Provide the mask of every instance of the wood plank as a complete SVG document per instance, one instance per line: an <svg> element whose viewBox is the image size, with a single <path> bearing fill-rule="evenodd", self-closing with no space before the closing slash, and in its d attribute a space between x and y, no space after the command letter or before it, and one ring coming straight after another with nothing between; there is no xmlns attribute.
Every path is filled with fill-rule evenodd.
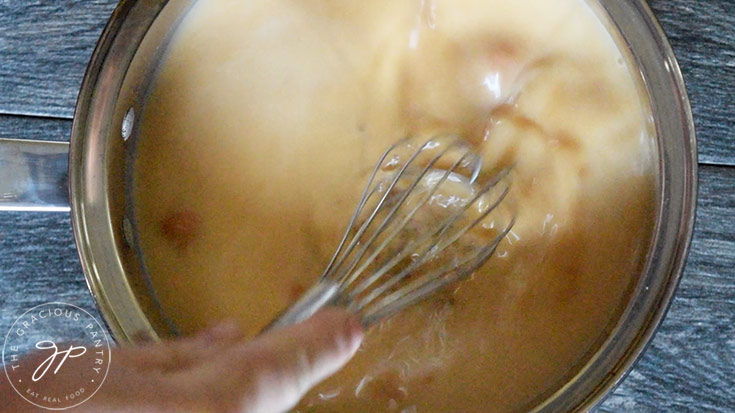
<svg viewBox="0 0 735 413"><path fill-rule="evenodd" d="M707 0L703 1L681 0L650 0L649 3L659 19L671 42L681 66L691 99L699 141L700 161L715 164L735 165L735 3L731 0Z"/></svg>
<svg viewBox="0 0 735 413"><path fill-rule="evenodd" d="M9 115L0 115L0 138L45 140L54 141L69 141L70 137L72 121L68 119L48 118L40 117Z"/></svg>
<svg viewBox="0 0 735 413"><path fill-rule="evenodd" d="M0 113L11 113L71 118L83 75L92 52L105 24L118 0L75 0L53 1L27 0L19 1L0 1Z"/></svg>
<svg viewBox="0 0 735 413"><path fill-rule="evenodd" d="M35 1L0 1L0 113L27 114L71 118L75 101L85 68L98 36L115 4L116 0L70 0L51 2ZM694 109L699 137L700 160L707 163L735 165L735 98L735 14L735 4L730 0L651 0L650 4L660 19L676 51L686 78Z"/></svg>
<svg viewBox="0 0 735 413"><path fill-rule="evenodd" d="M69 213L32 213L4 212L0 215L0 331L7 332L15 318L34 306L47 302L58 301L70 303L82 307L101 321L91 295L88 291L74 243Z"/></svg>

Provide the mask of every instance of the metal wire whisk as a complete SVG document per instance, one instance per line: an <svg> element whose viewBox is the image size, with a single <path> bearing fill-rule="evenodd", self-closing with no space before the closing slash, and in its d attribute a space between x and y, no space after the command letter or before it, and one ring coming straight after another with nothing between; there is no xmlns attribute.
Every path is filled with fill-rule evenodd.
<svg viewBox="0 0 735 413"><path fill-rule="evenodd" d="M338 248L319 280L298 300L269 325L266 330L293 324L308 318L322 308L329 305L343 306L358 315L364 325L369 326L431 296L437 291L466 278L487 261L514 224L516 216L501 204L510 191L508 176L510 168L494 173L482 171L482 158L463 140L452 136L433 138L419 144L412 140L404 140L391 146L381 157L372 173Z"/></svg>

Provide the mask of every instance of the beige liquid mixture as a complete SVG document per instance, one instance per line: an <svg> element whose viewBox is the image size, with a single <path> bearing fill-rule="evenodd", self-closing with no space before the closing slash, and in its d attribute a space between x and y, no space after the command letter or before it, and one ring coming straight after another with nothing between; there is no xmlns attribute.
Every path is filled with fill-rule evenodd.
<svg viewBox="0 0 735 413"><path fill-rule="evenodd" d="M144 259L164 311L184 333L192 333L220 319L235 318L253 335L316 280L332 255L374 162L385 148L403 136L458 133L478 148L491 168L515 163L512 195L518 206L517 224L492 259L467 282L370 330L354 361L307 396L297 410L304 412L460 411L465 412L517 411L531 408L565 383L586 361L614 325L644 264L654 221L656 194L655 144L648 125L649 115L624 59L604 25L584 0L226 0L199 2L182 23L157 74L143 117L134 177L137 221Z"/></svg>

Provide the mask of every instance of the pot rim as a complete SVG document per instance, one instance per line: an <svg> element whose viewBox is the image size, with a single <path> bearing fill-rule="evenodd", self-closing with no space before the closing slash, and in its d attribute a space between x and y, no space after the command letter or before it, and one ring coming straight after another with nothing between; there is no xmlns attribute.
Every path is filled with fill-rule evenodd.
<svg viewBox="0 0 735 413"><path fill-rule="evenodd" d="M109 125L100 113L112 105L125 73L113 75L129 65L135 52L123 57L113 48L127 29L125 23L136 10L145 9L157 16L170 0L122 0L113 12L98 41L86 70L78 98L72 127L69 157L69 194L73 231L87 285L108 327L119 341L128 343L140 340L138 332L147 331L149 338L157 341L158 337L125 278L125 270L118 253L120 243L114 233L119 232L109 213L106 161L106 151L94 145L112 139ZM616 344L623 322L633 309L640 288L649 288L642 284L632 294L625 312L619 318L615 329L583 368L562 387L534 409L540 411L563 409L586 410L599 404L622 382L651 342L670 306L681 279L692 239L696 214L697 192L697 153L696 136L692 112L683 77L672 48L655 16L644 0L595 0L605 7L631 8L626 12L635 13L643 24L641 28L655 44L657 62L663 67L675 98L673 102L680 128L683 159L674 160L682 163L677 178L684 181L667 182L671 160L664 156L660 156L660 204L648 263L643 274L647 275L660 266L655 260L658 250L654 248L668 240L667 255L671 257L660 272L665 273L648 305L646 313L636 334L617 357L617 362L611 369L609 365L604 368L607 373L591 391L588 387L572 406L560 404L559 398L574 392L571 386L590 374L597 374L589 367L605 355L603 351ZM663 215L673 207L679 218L674 229L664 228ZM109 289L107 283L111 277L121 277L120 285ZM648 79L641 68L641 74L650 98L654 100ZM657 123L658 150L662 154L664 143ZM676 197L666 198L672 185ZM625 35L625 30L618 25L619 31ZM661 115L652 112L656 120ZM145 33L148 27L138 29Z"/></svg>

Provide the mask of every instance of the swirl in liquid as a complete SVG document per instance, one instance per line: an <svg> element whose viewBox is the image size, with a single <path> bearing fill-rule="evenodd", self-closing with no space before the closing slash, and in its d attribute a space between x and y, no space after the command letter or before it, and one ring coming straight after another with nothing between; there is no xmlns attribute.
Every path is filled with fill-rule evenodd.
<svg viewBox="0 0 735 413"><path fill-rule="evenodd" d="M462 412L518 411L531 408L565 383L605 339L625 306L646 259L656 211L655 145L646 105L622 53L592 8L584 0L247 0L199 1L179 27L156 77L143 116L134 183L137 220L144 258L164 310L183 332L192 333L220 319L234 317L253 335L318 278L335 248L375 160L384 149L402 137L459 134L481 152L491 169L515 164L512 196L517 202L517 223L491 260L468 281L371 329L355 359L342 371L310 393L296 410L303 412L359 411Z"/></svg>

